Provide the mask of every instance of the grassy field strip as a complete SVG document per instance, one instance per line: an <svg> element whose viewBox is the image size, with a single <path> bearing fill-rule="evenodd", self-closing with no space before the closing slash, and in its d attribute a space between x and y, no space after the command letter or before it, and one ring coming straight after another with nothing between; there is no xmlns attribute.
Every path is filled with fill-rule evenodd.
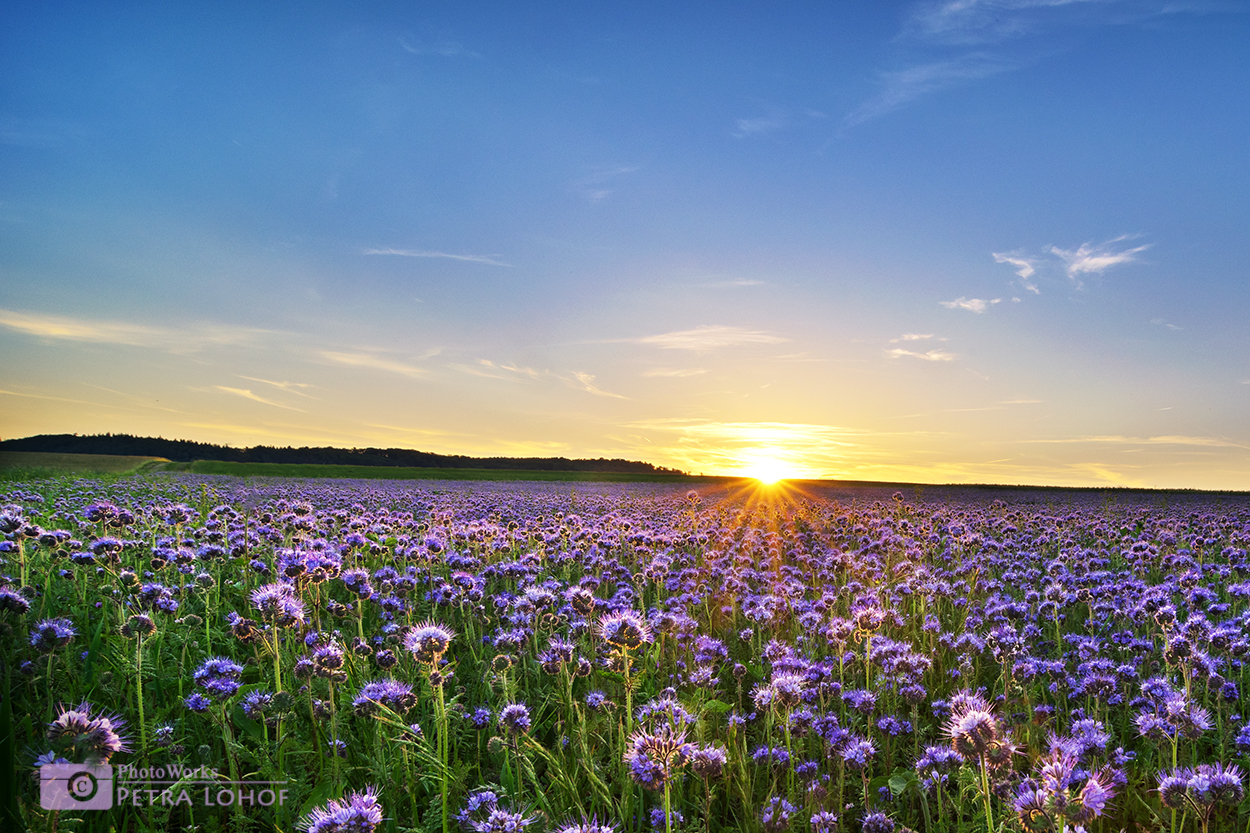
<svg viewBox="0 0 1250 833"><path fill-rule="evenodd" d="M158 469L170 461L163 458L135 456L31 452L0 452L0 471L19 471L48 472L52 474L77 473L106 474L124 474Z"/></svg>
<svg viewBox="0 0 1250 833"><path fill-rule="evenodd" d="M637 473L562 471L537 471L493 469L394 467L305 464L245 463L214 461L195 461L187 468L191 473L257 477L341 478L356 479L521 481L668 482L672 483L695 482L706 482L719 479L680 475Z"/></svg>

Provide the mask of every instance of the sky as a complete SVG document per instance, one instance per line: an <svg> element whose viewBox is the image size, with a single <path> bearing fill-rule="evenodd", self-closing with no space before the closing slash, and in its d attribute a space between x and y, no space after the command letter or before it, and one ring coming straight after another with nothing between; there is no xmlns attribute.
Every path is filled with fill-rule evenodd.
<svg viewBox="0 0 1250 833"><path fill-rule="evenodd" d="M456 2L76 3L16 1L0 7L0 437L109 432L234 444L404 447L449 454L628 458L710 475L776 469L792 476L921 482L1250 489L1250 152L1250 2L1187 0L966 0L715 3Z"/></svg>

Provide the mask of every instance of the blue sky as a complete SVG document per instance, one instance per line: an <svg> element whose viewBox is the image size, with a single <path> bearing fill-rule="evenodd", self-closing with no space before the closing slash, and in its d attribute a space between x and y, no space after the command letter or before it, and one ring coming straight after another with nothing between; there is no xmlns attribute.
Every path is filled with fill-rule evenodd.
<svg viewBox="0 0 1250 833"><path fill-rule="evenodd" d="M1250 298L1245 261L1250 223L1250 7L1246 3L1133 0L962 0L958 2L742 4L433 3L357 4L6 4L0 23L0 434L124 432L230 443L404 446L449 453L628 457L708 473L746 472L771 460L796 475L924 481L1250 488Z"/></svg>

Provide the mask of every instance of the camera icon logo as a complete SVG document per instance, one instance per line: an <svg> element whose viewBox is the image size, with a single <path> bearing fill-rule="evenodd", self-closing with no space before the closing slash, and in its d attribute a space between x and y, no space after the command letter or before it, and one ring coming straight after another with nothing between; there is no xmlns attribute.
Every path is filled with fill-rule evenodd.
<svg viewBox="0 0 1250 833"><path fill-rule="evenodd" d="M40 767L40 806L47 810L91 810L108 809L113 806L113 767L107 764L46 764Z"/></svg>

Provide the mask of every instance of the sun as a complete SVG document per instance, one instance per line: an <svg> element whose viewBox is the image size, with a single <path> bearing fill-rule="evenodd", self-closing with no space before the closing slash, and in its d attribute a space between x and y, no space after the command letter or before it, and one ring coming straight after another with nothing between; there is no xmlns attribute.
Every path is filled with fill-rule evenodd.
<svg viewBox="0 0 1250 833"><path fill-rule="evenodd" d="M763 485L771 486L794 475L793 466L778 457L758 456L745 461L744 476L753 478Z"/></svg>

